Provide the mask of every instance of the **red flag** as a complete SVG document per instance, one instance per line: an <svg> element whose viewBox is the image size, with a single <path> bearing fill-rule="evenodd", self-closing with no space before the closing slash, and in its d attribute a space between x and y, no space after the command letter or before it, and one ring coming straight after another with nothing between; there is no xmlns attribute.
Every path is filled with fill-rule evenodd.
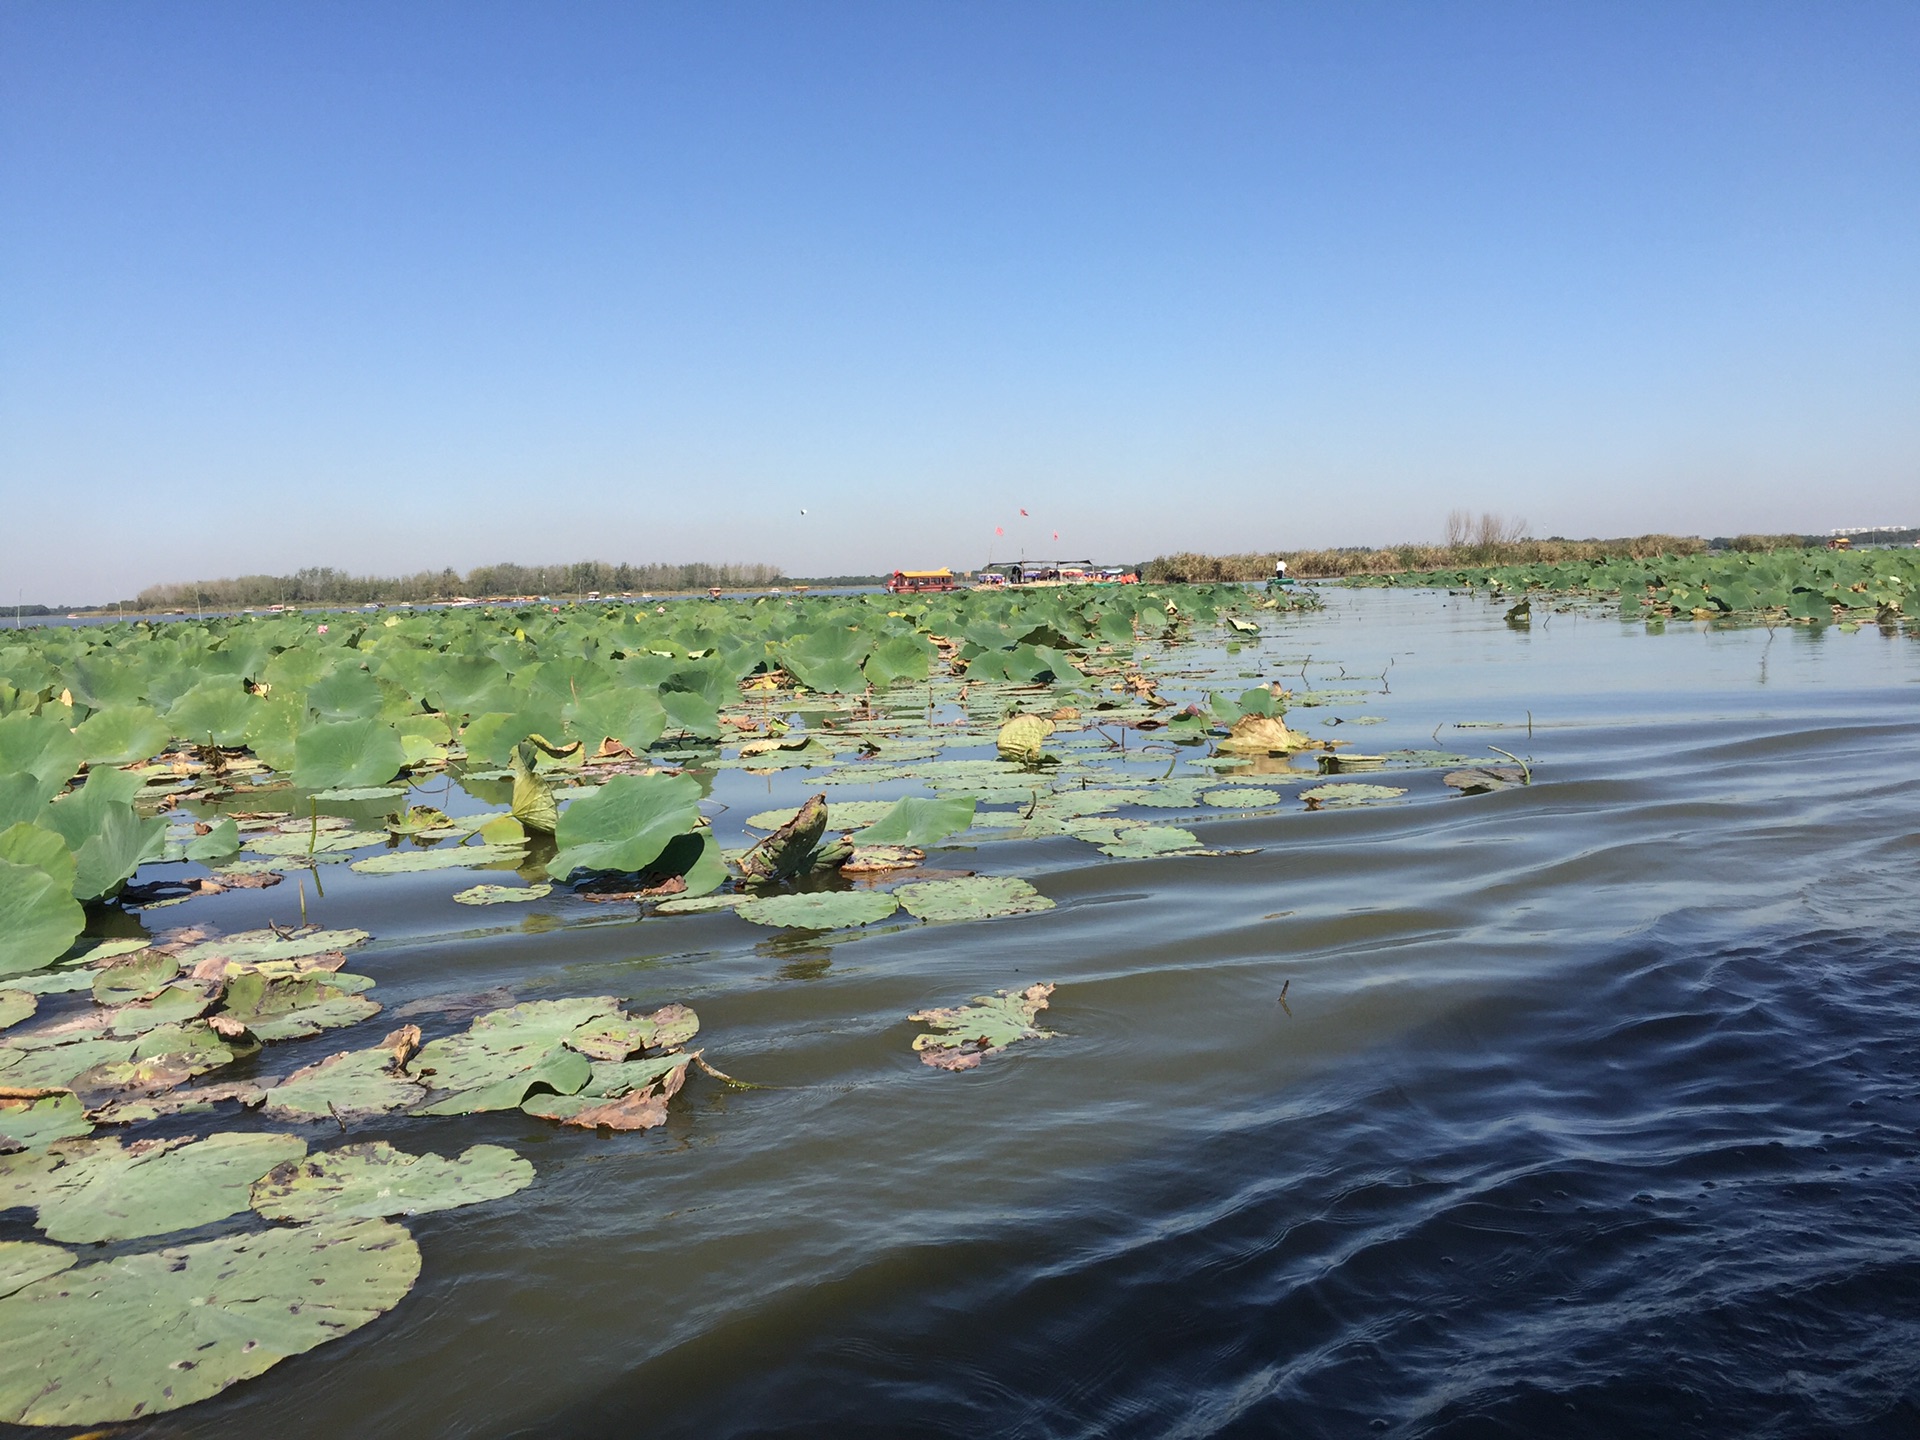
<svg viewBox="0 0 1920 1440"><path fill-rule="evenodd" d="M1003 536L1004 532L1002 527L995 527L995 536Z"/></svg>
<svg viewBox="0 0 1920 1440"><path fill-rule="evenodd" d="M1052 537L1054 541L1058 541L1060 537L1058 531L1054 532Z"/></svg>
<svg viewBox="0 0 1920 1440"><path fill-rule="evenodd" d="M1020 515L1024 517L1028 516L1028 512L1022 507L1019 511Z"/></svg>

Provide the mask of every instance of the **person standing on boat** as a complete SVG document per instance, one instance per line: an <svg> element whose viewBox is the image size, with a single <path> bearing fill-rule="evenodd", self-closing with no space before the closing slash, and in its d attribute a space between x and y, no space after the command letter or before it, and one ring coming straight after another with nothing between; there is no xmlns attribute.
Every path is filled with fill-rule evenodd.
<svg viewBox="0 0 1920 1440"><path fill-rule="evenodd" d="M1277 584L1287 584L1287 563L1284 558L1277 558L1274 567L1274 579Z"/></svg>

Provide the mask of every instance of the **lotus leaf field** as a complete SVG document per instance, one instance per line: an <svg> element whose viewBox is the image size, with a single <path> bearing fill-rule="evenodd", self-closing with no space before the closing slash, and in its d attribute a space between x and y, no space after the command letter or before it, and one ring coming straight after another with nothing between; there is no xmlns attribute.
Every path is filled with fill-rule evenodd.
<svg viewBox="0 0 1920 1440"><path fill-rule="evenodd" d="M1723 552L1642 560L1623 559L1486 566L1352 578L1352 585L1468 588L1521 597L1536 593L1596 599L1617 597L1621 617L1658 624L1672 618L1812 625L1909 624L1920 592L1920 553L1914 550ZM1530 619L1530 612L1517 605L1509 620L1523 625Z"/></svg>
<svg viewBox="0 0 1920 1440"><path fill-rule="evenodd" d="M1357 756L1289 713L1363 703L1376 689L1318 690L1243 666L1242 648L1315 598L1218 587L1123 587L911 597L832 596L626 606L480 608L328 617L275 616L10 632L0 647L0 1198L44 1237L0 1242L0 1419L32 1425L106 1425L187 1405L371 1321L404 1299L422 1264L404 1217L499 1200L539 1181L533 1163L506 1145L433 1148L444 1117L505 1114L605 1136L659 1129L685 1085L734 1084L694 1048L700 1019L684 1004L578 994L389 1014L381 999L382 945L341 908L387 888L450 932L490 920L774 930L841 945L919 925L1046 925L1057 901L999 857L1087 847L1115 860L1221 854L1196 827L1209 819L1396 802L1410 785L1327 779L1347 769L1433 772L1428 789L1484 795L1531 777L1437 750ZM914 1011L898 1047L940 1071L971 1071L1016 1042L1039 1042L1052 985ZM265 887L286 900L274 925L222 925L224 908ZM1887 571L1868 599L1891 605L1908 581ZM754 801L777 779L805 803Z"/></svg>

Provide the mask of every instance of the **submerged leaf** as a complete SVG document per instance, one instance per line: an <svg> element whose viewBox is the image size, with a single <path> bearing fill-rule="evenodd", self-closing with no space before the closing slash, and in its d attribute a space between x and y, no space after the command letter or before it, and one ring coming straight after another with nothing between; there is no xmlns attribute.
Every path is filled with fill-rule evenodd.
<svg viewBox="0 0 1920 1440"><path fill-rule="evenodd" d="M971 1005L914 1012L908 1020L934 1026L934 1033L917 1036L912 1044L925 1064L942 1069L957 1070L977 1068L983 1056L1025 1039L1044 1038L1051 1034L1033 1024L1038 1013L1047 1007L1054 984L1037 984L1019 992L1001 990L992 995L974 996Z"/></svg>

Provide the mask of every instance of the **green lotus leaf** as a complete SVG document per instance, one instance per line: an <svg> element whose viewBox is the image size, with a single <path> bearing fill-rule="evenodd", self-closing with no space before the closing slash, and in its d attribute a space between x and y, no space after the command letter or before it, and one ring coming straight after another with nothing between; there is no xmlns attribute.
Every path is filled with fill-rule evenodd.
<svg viewBox="0 0 1920 1440"><path fill-rule="evenodd" d="M503 1198L524 1189L535 1178L533 1165L510 1150L496 1145L475 1145L453 1160L432 1154L411 1155L383 1142L352 1144L278 1166L253 1185L251 1204L266 1219L302 1223L428 1213Z"/></svg>
<svg viewBox="0 0 1920 1440"><path fill-rule="evenodd" d="M8 988L37 995L78 992L89 989L93 977L88 971L67 966L57 970L10 977L0 981Z"/></svg>
<svg viewBox="0 0 1920 1440"><path fill-rule="evenodd" d="M588 753L597 752L609 738L635 752L643 752L653 745L665 731L668 718L660 700L650 691L637 688L620 688L584 695L566 707L563 713L567 731L581 740Z"/></svg>
<svg viewBox="0 0 1920 1440"><path fill-rule="evenodd" d="M33 1425L98 1425L143 1418L203 1400L280 1362L358 1329L400 1302L420 1273L420 1252L404 1228L383 1219L266 1230L87 1265L31 1283L0 1302L0 1420Z"/></svg>
<svg viewBox="0 0 1920 1440"><path fill-rule="evenodd" d="M346 989L324 974L297 976L267 975L257 971L245 971L228 978L222 1009L225 1016L243 1024L261 1041L296 1039L357 1023L379 1012L380 1005Z"/></svg>
<svg viewBox="0 0 1920 1440"><path fill-rule="evenodd" d="M1318 806L1338 806L1362 804L1397 798L1407 793L1404 788L1358 783L1332 783L1299 791L1300 798Z"/></svg>
<svg viewBox="0 0 1920 1440"><path fill-rule="evenodd" d="M892 894L870 891L844 891L775 895L750 899L736 907L736 913L748 921L765 926L820 930L865 926L886 918L897 910L898 903Z"/></svg>
<svg viewBox="0 0 1920 1440"><path fill-rule="evenodd" d="M922 683L928 679L934 652L931 646L917 636L895 636L877 644L866 658L863 667L866 681L879 691L902 682Z"/></svg>
<svg viewBox="0 0 1920 1440"><path fill-rule="evenodd" d="M1023 1040L1046 1038L1051 1034L1034 1024L1038 1012L1047 1008L1054 984L1037 984L1018 992L1001 990L992 995L976 995L969 1005L916 1012L907 1019L934 1027L933 1033L918 1035L912 1044L924 1063L937 1068L956 1070L977 1068L983 1056Z"/></svg>
<svg viewBox="0 0 1920 1440"><path fill-rule="evenodd" d="M379 714L385 698L374 676L363 670L341 667L307 687L305 698L307 706L325 721L370 720Z"/></svg>
<svg viewBox="0 0 1920 1440"><path fill-rule="evenodd" d="M948 798L931 799L909 796L896 802L884 817L853 835L855 845L890 845L924 847L966 830L973 822L976 806L974 799Z"/></svg>
<svg viewBox="0 0 1920 1440"><path fill-rule="evenodd" d="M131 793L139 788L139 779L127 772L95 769L82 789L47 807L39 822L62 835L75 858L74 896L83 901L110 895L148 859L158 858L165 845L166 823L159 819L144 820L135 815L130 803Z"/></svg>
<svg viewBox="0 0 1920 1440"><path fill-rule="evenodd" d="M485 905L528 902L544 898L551 893L552 884L540 883L526 886L477 885L455 893L452 898L455 902L468 905Z"/></svg>
<svg viewBox="0 0 1920 1440"><path fill-rule="evenodd" d="M663 690L658 693L658 698L670 727L700 738L713 739L721 735L716 705L704 696L688 691L677 690L671 691Z"/></svg>
<svg viewBox="0 0 1920 1440"><path fill-rule="evenodd" d="M41 1150L0 1157L0 1206L32 1206L38 1213L36 1224L53 1239L76 1244L138 1238L198 1227L246 1209L252 1184L277 1165L305 1154L305 1143L292 1135L225 1133L198 1140L142 1141L129 1146L110 1136L60 1140Z"/></svg>
<svg viewBox="0 0 1920 1440"><path fill-rule="evenodd" d="M420 1080L391 1070L393 1055L387 1048L337 1053L295 1071L265 1091L264 1108L268 1114L297 1119L338 1119L343 1121L402 1110L418 1102L426 1093Z"/></svg>
<svg viewBox="0 0 1920 1440"><path fill-rule="evenodd" d="M355 872L374 874L417 873L455 868L478 867L518 861L524 856L525 846L517 844L483 844L424 851L396 851L353 862L350 867Z"/></svg>
<svg viewBox="0 0 1920 1440"><path fill-rule="evenodd" d="M197 837L186 845L185 856L188 860L205 863L215 861L236 853L240 845L238 826L234 820L227 818L216 822L207 834Z"/></svg>
<svg viewBox="0 0 1920 1440"><path fill-rule="evenodd" d="M313 723L301 729L294 743L293 783L305 789L320 790L387 785L407 762L398 733L389 724L370 718Z"/></svg>
<svg viewBox="0 0 1920 1440"><path fill-rule="evenodd" d="M901 886L894 892L904 910L920 919L931 922L972 920L1043 911L1054 908L1055 902L1039 894L1030 883L1012 876L973 876L946 880L921 882Z"/></svg>
<svg viewBox="0 0 1920 1440"><path fill-rule="evenodd" d="M85 759L93 764L122 765L144 761L163 750L172 735L172 727L150 708L139 705L115 705L97 711L76 729L75 734L81 743Z"/></svg>
<svg viewBox="0 0 1920 1440"><path fill-rule="evenodd" d="M84 1105L77 1095L68 1090L57 1090L37 1095L0 1096L0 1149L36 1150L58 1140L85 1136L93 1130Z"/></svg>
<svg viewBox="0 0 1920 1440"><path fill-rule="evenodd" d="M286 935L274 930L245 931L196 943L180 953L178 961L182 970L190 970L206 962L223 959L232 967L283 965L338 951L355 948L372 938L367 931L356 929L316 929Z"/></svg>
<svg viewBox="0 0 1920 1440"><path fill-rule="evenodd" d="M232 677L204 680L174 700L167 713L167 722L174 734L183 740L201 743L209 741L219 746L237 746L247 743L249 727L261 702Z"/></svg>
<svg viewBox="0 0 1920 1440"><path fill-rule="evenodd" d="M1225 787L1202 792L1198 798L1207 805L1220 808L1252 809L1279 803L1285 798L1282 792L1258 787Z"/></svg>
<svg viewBox="0 0 1920 1440"><path fill-rule="evenodd" d="M0 989L0 1029L6 1029L32 1016L37 1010L37 999L33 993L18 989Z"/></svg>
<svg viewBox="0 0 1920 1440"><path fill-rule="evenodd" d="M436 808L423 806L411 806L404 814L390 817L385 827L389 833L404 836L416 835L431 831L454 829L454 824L445 813Z"/></svg>
<svg viewBox="0 0 1920 1440"><path fill-rule="evenodd" d="M840 626L828 626L807 633L789 641L781 651L781 658L786 669L809 689L824 693L856 692L866 688L867 678L861 669L861 662L868 653L870 642L865 633Z"/></svg>
<svg viewBox="0 0 1920 1440"><path fill-rule="evenodd" d="M674 837L692 832L699 818L700 782L692 775L617 775L596 791L572 803L561 816L555 838L560 849L547 868L552 877L563 880L576 869L637 873L650 867Z"/></svg>
<svg viewBox="0 0 1920 1440"><path fill-rule="evenodd" d="M150 998L122 1004L109 1013L112 1033L121 1036L137 1036L164 1025L180 1025L203 1014L213 1006L220 993L220 983L181 979L163 987Z"/></svg>
<svg viewBox="0 0 1920 1440"><path fill-rule="evenodd" d="M571 1097L543 1096L531 1097L523 1108L548 1103L567 1104L577 1099L588 1102L599 1099L619 1098L637 1090L642 1090L663 1080L675 1070L689 1064L693 1056L683 1053L674 1053L646 1058L615 1062L595 1062L591 1081L576 1095ZM542 1113L529 1108L528 1113Z"/></svg>
<svg viewBox="0 0 1920 1440"><path fill-rule="evenodd" d="M619 1003L610 996L563 1000L528 1002L481 1016L464 1033L429 1042L414 1059L413 1068L420 1073L431 1071L429 1102L416 1107L415 1113L448 1115L517 1108L533 1089L544 1086L564 1095L578 1091L592 1075L590 1061L565 1043L581 1027L619 1014Z"/></svg>
<svg viewBox="0 0 1920 1440"><path fill-rule="evenodd" d="M38 715L23 712L0 716L0 776L33 776L28 790L35 806L45 803L62 789L85 759L83 746L66 723L57 718L50 712Z"/></svg>
<svg viewBox="0 0 1920 1440"><path fill-rule="evenodd" d="M682 1088L692 1056L670 1055L647 1060L595 1065L593 1077L579 1093L564 1096L544 1093L531 1096L521 1105L524 1113L579 1126L630 1131L653 1128L667 1121L666 1102Z"/></svg>
<svg viewBox="0 0 1920 1440"><path fill-rule="evenodd" d="M1187 830L1166 826L1131 826L1105 832L1091 829L1081 832L1081 837L1097 845L1104 854L1118 858L1149 858L1201 849L1199 839Z"/></svg>
<svg viewBox="0 0 1920 1440"><path fill-rule="evenodd" d="M65 953L85 924L85 913L73 896L73 885L38 867L0 860L0 976L14 976L46 967Z"/></svg>
<svg viewBox="0 0 1920 1440"><path fill-rule="evenodd" d="M149 948L111 961L94 972L91 987L93 998L102 1005L117 1006L156 995L178 976L180 967L176 956Z"/></svg>
<svg viewBox="0 0 1920 1440"><path fill-rule="evenodd" d="M558 810L551 784L536 772L536 752L531 744L523 743L516 747L509 764L513 779L510 815L526 829L545 834L553 834L558 824Z"/></svg>
<svg viewBox="0 0 1920 1440"><path fill-rule="evenodd" d="M0 1299L33 1282L61 1272L72 1266L77 1258L70 1252L53 1245L23 1241L0 1241Z"/></svg>
<svg viewBox="0 0 1920 1440"><path fill-rule="evenodd" d="M44 870L70 893L75 874L75 860L63 837L56 832L34 824L17 823L0 830L0 860Z"/></svg>

